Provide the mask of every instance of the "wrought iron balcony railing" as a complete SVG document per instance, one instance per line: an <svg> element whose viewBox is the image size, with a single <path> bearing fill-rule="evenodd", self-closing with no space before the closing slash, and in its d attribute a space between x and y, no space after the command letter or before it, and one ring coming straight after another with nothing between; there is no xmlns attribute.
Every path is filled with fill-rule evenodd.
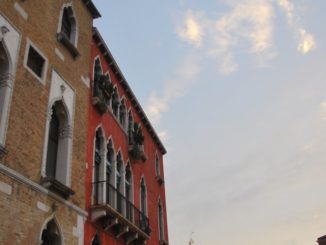
<svg viewBox="0 0 326 245"><path fill-rule="evenodd" d="M107 181L100 181L93 183L94 197L95 198L94 202L94 206L108 205L118 213L122 217L149 236L151 231L149 224L148 217L141 211L126 197L117 189L111 184Z"/></svg>

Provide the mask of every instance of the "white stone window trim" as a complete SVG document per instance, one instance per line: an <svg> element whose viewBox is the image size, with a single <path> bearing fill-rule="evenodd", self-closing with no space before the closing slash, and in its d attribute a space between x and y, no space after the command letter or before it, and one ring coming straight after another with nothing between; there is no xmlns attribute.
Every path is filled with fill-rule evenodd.
<svg viewBox="0 0 326 245"><path fill-rule="evenodd" d="M46 121L43 151L41 174L42 177L46 177L46 165L49 135L50 122L52 117L52 107L57 101L61 101L65 106L67 114L68 119L67 136L69 139L67 144L67 148L65 154L67 157L66 161L67 167L66 165L65 182L61 183L71 188L71 170L72 166L73 144L74 116L75 110L75 97L76 93L72 86L55 70L52 70L52 74L50 92L48 106L46 114Z"/></svg>
<svg viewBox="0 0 326 245"><path fill-rule="evenodd" d="M5 147L6 135L8 125L12 95L14 84L15 77L17 66L17 61L19 56L19 52L21 43L21 35L8 19L0 12L0 26L1 30L0 35L0 42L4 49L7 55L9 64L9 68L8 72L5 76L0 78L0 85L2 92L3 100L0 111L1 115L0 116L0 147Z"/></svg>
<svg viewBox="0 0 326 245"><path fill-rule="evenodd" d="M48 60L47 58L41 50L28 38L26 40L26 47L25 51L24 62L23 64L26 69L39 81L44 85L46 84L46 78L48 66ZM27 64L28 60L28 56L30 48L31 47L44 59L44 63L41 77L38 76Z"/></svg>
<svg viewBox="0 0 326 245"><path fill-rule="evenodd" d="M53 220L58 228L60 237L61 237L61 240L62 244L60 245L64 245L65 243L64 234L60 225L57 218L56 217L54 213L46 219L43 223L39 234L39 238L38 245L42 245L42 234L48 223L52 220Z"/></svg>
<svg viewBox="0 0 326 245"><path fill-rule="evenodd" d="M58 34L61 33L62 25L62 21L64 10L65 8L69 8L70 7L72 9L74 21L75 21L75 27L73 28L71 28L75 30L76 31L72 34L73 36L73 41L71 42L77 49L78 43L78 38L79 34L78 30L79 30L78 26L78 21L76 17L75 11L73 7L73 3L72 2L68 3L63 4L60 11L59 20L57 32Z"/></svg>

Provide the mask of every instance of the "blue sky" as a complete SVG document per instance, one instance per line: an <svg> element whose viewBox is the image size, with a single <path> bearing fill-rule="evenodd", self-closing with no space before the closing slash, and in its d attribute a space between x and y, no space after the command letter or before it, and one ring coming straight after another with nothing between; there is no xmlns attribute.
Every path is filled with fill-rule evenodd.
<svg viewBox="0 0 326 245"><path fill-rule="evenodd" d="M203 1L187 0L163 1L157 2L148 0L122 1L94 0L103 17L95 22L132 88L164 142L168 152L165 158L165 171L170 244L175 245L188 244L191 235L195 244L208 245L313 245L318 237L326 234L326 197L325 193L326 177L326 48L326 30L323 26L326 21L325 10L326 2L318 0L223 0Z"/></svg>

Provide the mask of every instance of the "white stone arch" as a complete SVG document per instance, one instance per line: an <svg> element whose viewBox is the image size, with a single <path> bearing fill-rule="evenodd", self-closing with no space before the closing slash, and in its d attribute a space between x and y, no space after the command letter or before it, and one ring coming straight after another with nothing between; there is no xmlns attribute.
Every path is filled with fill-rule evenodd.
<svg viewBox="0 0 326 245"><path fill-rule="evenodd" d="M69 2L62 5L60 12L59 21L58 26L57 33L61 33L62 27L62 20L65 8L66 10L66 7L69 12L69 15L72 26L71 25L72 31L71 36L69 40L77 49L78 41L78 34L79 36L78 30L79 30L78 26L78 22L73 6L73 2Z"/></svg>
<svg viewBox="0 0 326 245"><path fill-rule="evenodd" d="M20 35L7 19L0 14L0 60L2 56L3 62L0 66L5 67L0 72L0 155L5 146L6 134L8 126L10 106L11 102L13 88L14 82L14 76L16 72L17 61L19 52L20 40Z"/></svg>
<svg viewBox="0 0 326 245"><path fill-rule="evenodd" d="M62 229L55 215L56 214L52 214L51 216L46 219L41 227L41 229L39 235L39 239L38 244L41 245L42 245L42 236L43 232L46 228L49 223L49 222L53 221L55 224L58 230L61 241L60 241L61 243L54 245L63 245L65 244L64 240L64 232L63 234Z"/></svg>
<svg viewBox="0 0 326 245"><path fill-rule="evenodd" d="M71 166L72 156L73 134L74 123L75 101L75 93L71 86L53 69L50 91L48 106L46 114L47 115L46 120L45 132L43 149L43 153L41 173L41 177L47 177L46 172L47 157L48 151L49 134L50 124L52 117L52 107L56 102L60 101L65 109L67 117L67 122L64 127L60 128L60 141L59 139L61 149L60 152L63 153L59 155L60 162L58 167L59 173L57 180L63 184L69 187L71 186Z"/></svg>

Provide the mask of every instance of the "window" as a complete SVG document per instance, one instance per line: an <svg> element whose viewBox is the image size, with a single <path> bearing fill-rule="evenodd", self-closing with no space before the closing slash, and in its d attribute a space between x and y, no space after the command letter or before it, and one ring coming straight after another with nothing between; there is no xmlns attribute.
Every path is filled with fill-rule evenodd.
<svg viewBox="0 0 326 245"><path fill-rule="evenodd" d="M133 132L134 122L131 110L129 110L128 115L128 139L129 145L132 145L133 143Z"/></svg>
<svg viewBox="0 0 326 245"><path fill-rule="evenodd" d="M42 78L43 68L44 68L45 60L33 47L30 47L28 55L27 64L28 67L40 78Z"/></svg>
<svg viewBox="0 0 326 245"><path fill-rule="evenodd" d="M133 196L133 191L132 178L132 174L130 164L128 164L126 168L125 179L125 188L126 206L126 218L130 220L131 222L133 219L133 204L132 206L133 200L132 202Z"/></svg>
<svg viewBox="0 0 326 245"><path fill-rule="evenodd" d="M77 48L78 32L77 23L72 6L69 6L69 4L65 4L67 5L64 5L61 11L61 15L59 23L57 38L71 53L73 57L77 57L79 54Z"/></svg>
<svg viewBox="0 0 326 245"><path fill-rule="evenodd" d="M28 71L30 71L33 76L35 77L45 85L47 66L47 60L40 50L36 48L36 47L28 38L27 43L24 65Z"/></svg>
<svg viewBox="0 0 326 245"><path fill-rule="evenodd" d="M62 19L62 21L61 32L70 40L71 40L72 34L72 21L69 15L71 15L67 12L69 11L68 8L64 8Z"/></svg>
<svg viewBox="0 0 326 245"><path fill-rule="evenodd" d="M158 219L159 231L158 229L159 233L159 239L160 241L164 241L164 224L163 209L162 205L161 200L159 200L158 207Z"/></svg>
<svg viewBox="0 0 326 245"><path fill-rule="evenodd" d="M104 139L102 134L102 130L99 128L96 132L95 139L95 143L94 162L94 175L93 173L94 179L94 192L93 194L95 203L97 204L101 203L100 202L101 191L100 193L102 183L100 181L101 176L102 156Z"/></svg>
<svg viewBox="0 0 326 245"><path fill-rule="evenodd" d="M122 99L120 103L119 114L119 122L125 131L126 125L126 108L124 100Z"/></svg>
<svg viewBox="0 0 326 245"><path fill-rule="evenodd" d="M155 156L155 166L156 176L160 176L160 167L159 158L157 154Z"/></svg>
<svg viewBox="0 0 326 245"><path fill-rule="evenodd" d="M67 163L66 161L69 157L67 150L68 139L70 135L69 128L68 115L64 104L61 100L54 103L52 107L52 112L51 119L49 124L48 139L47 147L46 166L46 176L57 180L63 184L66 184Z"/></svg>
<svg viewBox="0 0 326 245"><path fill-rule="evenodd" d="M113 196L114 194L112 186L113 176L113 169L114 155L114 151L113 147L112 140L109 140L109 142L107 145L106 165L106 182L107 186L106 191L106 196L107 204L108 202L111 206L115 206L113 204L114 198Z"/></svg>
<svg viewBox="0 0 326 245"><path fill-rule="evenodd" d="M99 234L96 234L93 239L92 244L93 245L101 245L100 239L98 235Z"/></svg>
<svg viewBox="0 0 326 245"><path fill-rule="evenodd" d="M141 192L141 194L140 192L141 198L140 209L142 213L146 216L147 214L147 192L144 178L142 178L141 183L141 189L140 187Z"/></svg>
<svg viewBox="0 0 326 245"><path fill-rule="evenodd" d="M61 233L57 224L54 219L51 219L46 225L42 232L41 237L41 245L59 245L63 244L62 242L62 238Z"/></svg>
<svg viewBox="0 0 326 245"><path fill-rule="evenodd" d="M117 198L117 211L121 213L122 213L123 207L122 208L123 198L122 190L123 186L122 177L123 163L121 154L120 151L117 155L116 163L117 168L116 169L116 180Z"/></svg>
<svg viewBox="0 0 326 245"><path fill-rule="evenodd" d="M0 157L6 152L4 148L6 126L7 124L7 120L9 109L9 99L11 95L11 91L12 87L11 85L12 81L10 80L11 76L9 76L10 72L10 58L7 52L3 42L0 42Z"/></svg>
<svg viewBox="0 0 326 245"><path fill-rule="evenodd" d="M46 130L44 142L44 150L42 162L42 168L41 173L43 186L55 192L65 198L67 198L75 192L70 189L71 181L71 159L73 135L74 109L75 94L71 87L67 84L57 72L53 70L52 75L49 100L50 101L47 113Z"/></svg>
<svg viewBox="0 0 326 245"><path fill-rule="evenodd" d="M119 97L116 86L113 91L112 98L112 110L115 117L118 118L119 104L120 104Z"/></svg>

